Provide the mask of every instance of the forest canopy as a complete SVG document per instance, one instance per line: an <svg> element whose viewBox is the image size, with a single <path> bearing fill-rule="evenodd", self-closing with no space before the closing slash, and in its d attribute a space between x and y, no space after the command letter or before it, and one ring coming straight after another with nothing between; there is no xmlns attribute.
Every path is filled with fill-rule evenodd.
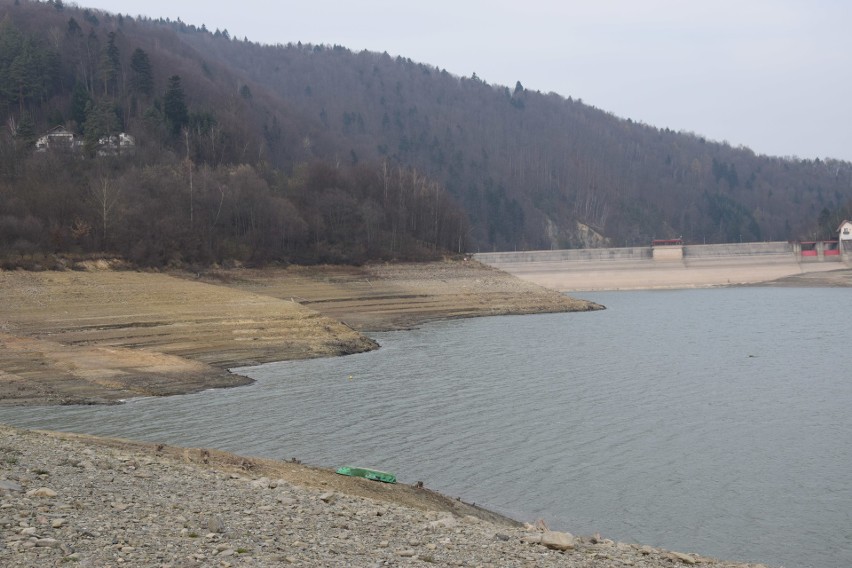
<svg viewBox="0 0 852 568"><path fill-rule="evenodd" d="M32 254L119 254L141 265L242 262L362 262L374 259L415 259L469 251L646 245L651 239L681 237L689 243L827 238L843 218L852 217L852 164L843 161L762 156L696 135L632 122L569 97L530 90L519 81L512 88L490 84L475 75L460 78L434 66L382 53L351 51L341 46L297 44L261 45L197 24L106 13L53 1L0 0L0 110L4 123L0 139L0 255L13 263Z"/></svg>

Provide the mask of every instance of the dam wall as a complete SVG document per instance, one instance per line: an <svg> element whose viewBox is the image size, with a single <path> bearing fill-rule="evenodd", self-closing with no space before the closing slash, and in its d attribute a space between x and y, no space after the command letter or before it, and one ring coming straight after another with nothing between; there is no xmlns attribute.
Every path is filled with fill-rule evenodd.
<svg viewBox="0 0 852 568"><path fill-rule="evenodd" d="M625 261L652 260L652 247L627 247L623 248L571 249L482 253L474 254L475 259L485 264L500 263L547 262L612 261Z"/></svg>
<svg viewBox="0 0 852 568"><path fill-rule="evenodd" d="M759 243L737 243L721 244L699 245L684 245L684 258L707 258L755 256L776 255L783 255L792 256L795 254L794 245L789 242L763 242Z"/></svg>
<svg viewBox="0 0 852 568"><path fill-rule="evenodd" d="M473 255L476 260L537 284L562 291L651 289L660 288L682 288L759 283L808 272L836 270L850 267L849 257L845 255L804 255L800 243L778 242L643 247L480 253Z"/></svg>

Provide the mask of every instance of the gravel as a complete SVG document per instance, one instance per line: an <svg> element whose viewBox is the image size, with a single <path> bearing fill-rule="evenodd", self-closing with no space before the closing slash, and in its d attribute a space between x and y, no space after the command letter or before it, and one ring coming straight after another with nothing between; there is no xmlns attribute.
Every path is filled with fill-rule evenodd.
<svg viewBox="0 0 852 568"><path fill-rule="evenodd" d="M667 567L696 564L720 567L761 566L723 562L691 554L670 552L645 546L613 542L598 535L582 537L548 531L544 525L500 523L450 511L430 510L396 502L391 498L372 498L341 491L333 479L351 480L326 473L326 480L312 484L311 468L304 468L305 483L261 475L250 459L231 456L227 463L209 457L212 452L130 443L100 443L93 439L0 426L0 565L22 567L67 566L146 566L169 567L202 566L404 566ZM186 458L189 454L205 456L202 461Z"/></svg>

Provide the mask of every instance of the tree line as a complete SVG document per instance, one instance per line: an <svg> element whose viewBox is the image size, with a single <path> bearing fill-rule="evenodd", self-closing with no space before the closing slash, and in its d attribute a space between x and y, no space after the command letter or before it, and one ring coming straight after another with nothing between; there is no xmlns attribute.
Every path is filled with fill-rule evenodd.
<svg viewBox="0 0 852 568"><path fill-rule="evenodd" d="M0 112L4 120L0 141L0 249L19 260L32 252L116 252L149 266L181 262L318 262L415 257L462 251L642 245L654 238L682 237L691 243L807 238L824 230L852 204L852 164L838 160L759 156L751 150L618 117L570 97L530 90L519 81L512 88L491 84L474 74L461 78L432 65L368 51L354 53L344 47L296 43L262 45L196 24L125 16L53 2L0 0ZM60 124L82 142L73 152L34 152L37 137ZM136 142L132 151L105 156L100 142L121 132L130 133Z"/></svg>
<svg viewBox="0 0 852 568"><path fill-rule="evenodd" d="M203 63L193 70L182 58L166 57L155 47L149 56L150 38L129 33L130 21L86 10L81 12L53 2L39 5L8 4L0 17L0 109L10 120L0 139L0 249L7 264L14 266L48 254L116 253L141 266L242 262L263 263L363 262L376 259L422 259L465 250L469 231L467 218L442 185L409 166L383 161L339 164L307 153L286 169L265 159L264 144L285 139L276 117L255 131L251 88L245 84L229 96L216 81L231 81L230 75ZM40 134L56 124L64 126L84 142L78 149L54 148L35 153L33 144ZM99 141L121 132L131 132L139 144L117 156L98 153ZM27 25L39 19L38 31ZM215 85L201 88L205 80Z"/></svg>

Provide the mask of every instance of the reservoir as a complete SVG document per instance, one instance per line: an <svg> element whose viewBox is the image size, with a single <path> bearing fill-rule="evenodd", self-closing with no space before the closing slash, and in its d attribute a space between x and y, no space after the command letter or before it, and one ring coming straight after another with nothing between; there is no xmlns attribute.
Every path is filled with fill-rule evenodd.
<svg viewBox="0 0 852 568"><path fill-rule="evenodd" d="M550 528L733 560L793 568L852 566L852 381L850 350L852 288L724 288L695 290L589 293L581 296L608 306L603 312L498 317L440 322L416 330L373 334L383 347L376 352L331 359L270 364L238 370L258 380L252 386L160 399L138 399L116 407L0 408L0 422L23 427L72 431L194 447L207 447L322 466L359 465L392 471L403 484L421 481L428 487L526 521L544 520Z"/></svg>

